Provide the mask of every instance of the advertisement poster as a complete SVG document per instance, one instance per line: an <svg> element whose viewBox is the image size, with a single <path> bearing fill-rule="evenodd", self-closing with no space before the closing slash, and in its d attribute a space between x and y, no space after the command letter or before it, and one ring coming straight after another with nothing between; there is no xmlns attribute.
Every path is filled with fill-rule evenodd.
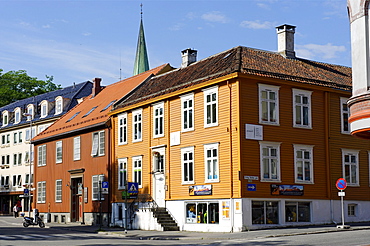
<svg viewBox="0 0 370 246"><path fill-rule="evenodd" d="M192 196L213 195L212 194L212 185L200 185L196 186L189 186L189 195Z"/></svg>
<svg viewBox="0 0 370 246"><path fill-rule="evenodd" d="M241 200L235 200L235 213L241 213Z"/></svg>
<svg viewBox="0 0 370 246"><path fill-rule="evenodd" d="M222 218L225 219L229 219L230 217L230 201L222 201Z"/></svg>
<svg viewBox="0 0 370 246"><path fill-rule="evenodd" d="M281 195L298 196L302 196L304 193L304 189L302 185L279 185L271 184L271 194L274 195Z"/></svg>

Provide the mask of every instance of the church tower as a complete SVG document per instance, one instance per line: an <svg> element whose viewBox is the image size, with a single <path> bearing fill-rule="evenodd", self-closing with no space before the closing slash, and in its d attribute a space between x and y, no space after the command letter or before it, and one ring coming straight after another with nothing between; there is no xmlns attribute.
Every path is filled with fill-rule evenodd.
<svg viewBox="0 0 370 246"><path fill-rule="evenodd" d="M348 100L348 104L350 111L349 121L352 135L362 138L370 139L370 60L369 56L370 52L370 40L369 35L370 31L369 20L369 4L370 0L348 0L347 3L349 17L350 21L351 37L352 59L352 97Z"/></svg>
<svg viewBox="0 0 370 246"><path fill-rule="evenodd" d="M134 65L134 69L133 74L134 76L141 73L146 71L149 70L149 65L147 52L145 38L143 25L142 14L142 9L141 10L141 16L139 33L137 45L135 62ZM142 8L142 4L141 3L141 8Z"/></svg>

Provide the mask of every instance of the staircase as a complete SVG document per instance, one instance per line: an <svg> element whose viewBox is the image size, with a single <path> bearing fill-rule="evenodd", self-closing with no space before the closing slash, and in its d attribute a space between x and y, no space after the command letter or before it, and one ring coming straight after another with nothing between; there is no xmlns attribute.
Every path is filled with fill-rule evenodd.
<svg viewBox="0 0 370 246"><path fill-rule="evenodd" d="M179 227L176 222L169 213L166 208L160 207L153 207L152 210L154 216L157 220L157 221L162 227L164 232L165 231L179 231Z"/></svg>

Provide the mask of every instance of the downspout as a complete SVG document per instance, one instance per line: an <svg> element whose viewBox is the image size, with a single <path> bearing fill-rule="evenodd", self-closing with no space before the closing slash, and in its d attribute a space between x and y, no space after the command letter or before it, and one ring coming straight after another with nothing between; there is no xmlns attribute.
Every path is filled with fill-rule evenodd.
<svg viewBox="0 0 370 246"><path fill-rule="evenodd" d="M234 224L234 215L235 213L233 209L233 177L234 179L233 174L234 171L233 166L233 148L232 139L233 141L232 134L232 90L229 79L227 82L227 84L229 91L229 137L230 155L229 153L230 159L230 205L231 211L233 211L231 217L231 232L233 232Z"/></svg>
<svg viewBox="0 0 370 246"><path fill-rule="evenodd" d="M165 185L166 189L165 189L168 193L168 199L171 199L171 193L169 192L170 182L170 147L171 149L170 140L170 131L171 133L170 126L171 126L170 121L170 116L169 118L170 112L170 104L171 100L168 100L166 103L166 108L165 112L167 112L166 117L165 116L166 120L165 126L167 124L166 128L167 130L167 144L168 148L167 153L166 164L168 168L168 169L165 167L168 172L166 171L168 174L168 179L167 178L167 174L165 177L166 182ZM165 208L166 206L166 198L165 200ZM168 180L168 184L167 183Z"/></svg>
<svg viewBox="0 0 370 246"><path fill-rule="evenodd" d="M115 163L115 136L112 136L113 133L114 135L116 131L111 129L116 129L115 127L114 116L110 116L111 125L110 123L111 128L108 128L109 134L108 133L110 140L109 138L110 148L108 153L110 154L109 159L108 157L109 163L108 174L110 186L109 199L107 199L111 202L108 202L108 218L110 222L111 220L109 219L110 217L114 219L113 225L115 225L115 218L113 213L114 211L112 207L110 205L115 203L115 195L113 195L113 181L114 181L112 169L114 169L114 168L111 163ZM112 217L110 216L111 214L112 212ZM113 172L116 173L118 172Z"/></svg>

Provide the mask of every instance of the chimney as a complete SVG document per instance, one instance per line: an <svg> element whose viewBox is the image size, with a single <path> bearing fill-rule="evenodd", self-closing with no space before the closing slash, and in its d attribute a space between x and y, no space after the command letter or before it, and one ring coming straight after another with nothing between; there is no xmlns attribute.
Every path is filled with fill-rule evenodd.
<svg viewBox="0 0 370 246"><path fill-rule="evenodd" d="M276 27L278 39L278 52L285 57L291 58L295 58L294 43L294 35L296 26L294 26L285 24L280 26Z"/></svg>
<svg viewBox="0 0 370 246"><path fill-rule="evenodd" d="M197 51L189 48L187 49L186 49L181 52L182 54L182 61L181 68L182 68L186 67L195 62L196 62L197 56Z"/></svg>
<svg viewBox="0 0 370 246"><path fill-rule="evenodd" d="M93 81L92 96L93 97L95 97L101 90L102 89L100 84L101 80L101 78L94 78Z"/></svg>

